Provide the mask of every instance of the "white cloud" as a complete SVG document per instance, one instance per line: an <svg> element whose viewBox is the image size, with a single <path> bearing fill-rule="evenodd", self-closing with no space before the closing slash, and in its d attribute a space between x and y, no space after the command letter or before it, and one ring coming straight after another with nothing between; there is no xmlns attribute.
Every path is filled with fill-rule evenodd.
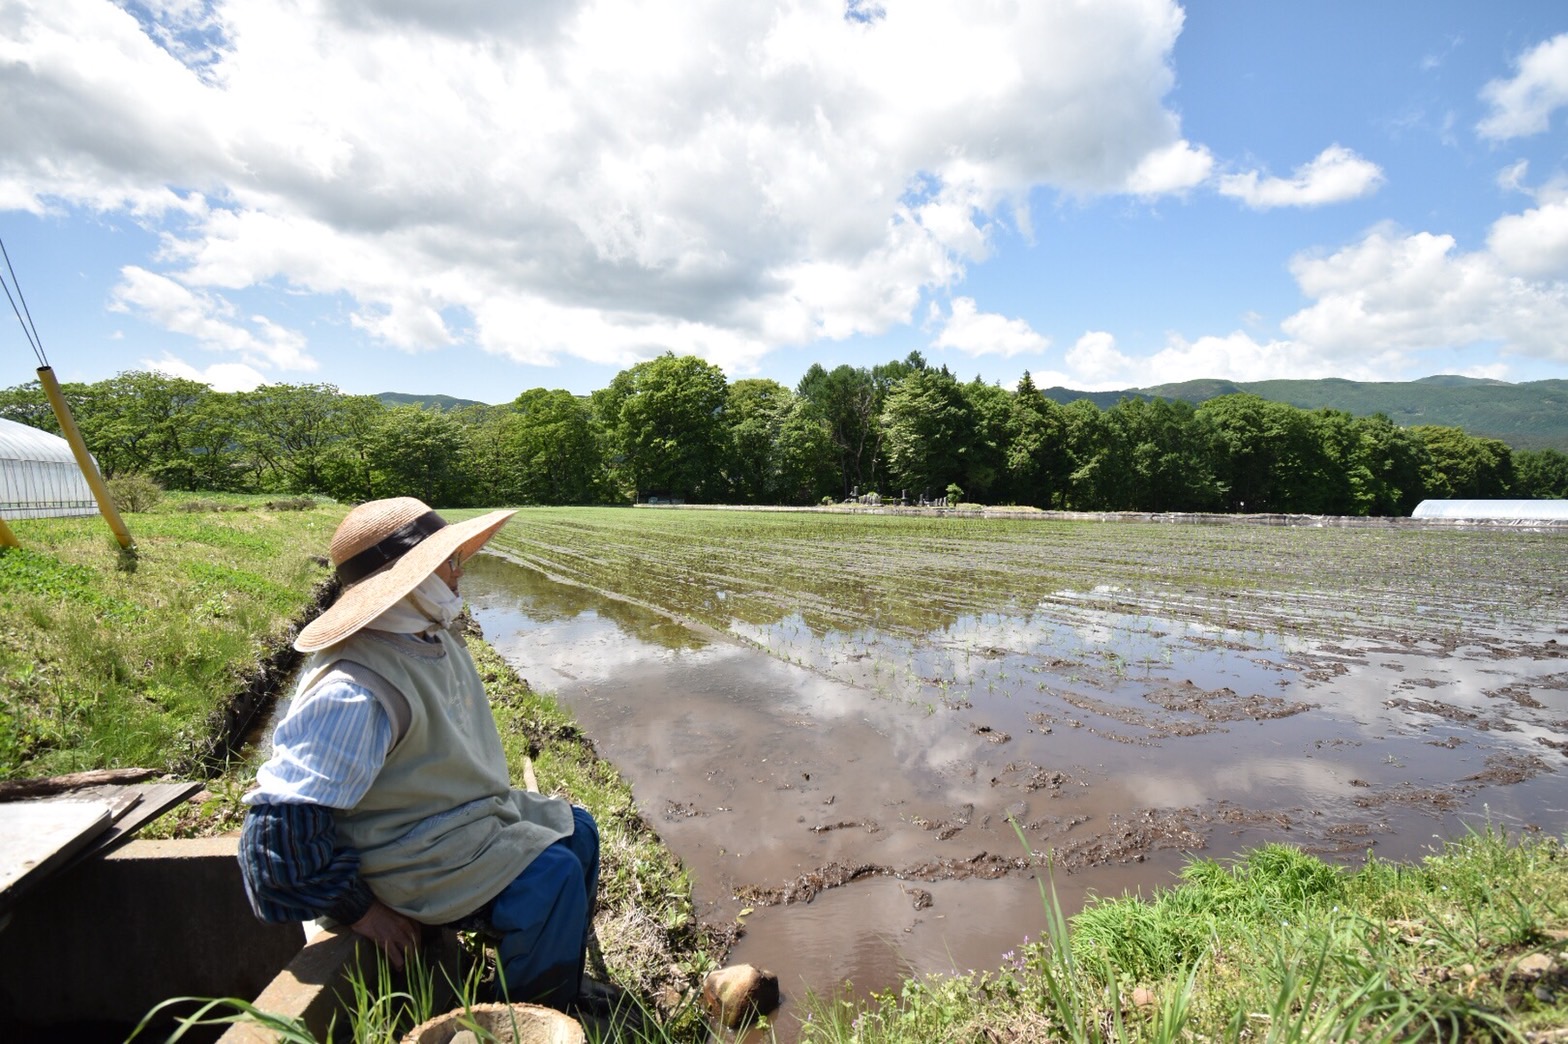
<svg viewBox="0 0 1568 1044"><path fill-rule="evenodd" d="M1381 169L1375 164L1359 156L1351 150L1336 144L1325 149L1309 163L1295 171L1291 178L1264 177L1257 171L1221 176L1219 184L1219 193L1239 199L1254 210L1283 206L1311 207L1355 199L1375 192L1384 179Z"/></svg>
<svg viewBox="0 0 1568 1044"><path fill-rule="evenodd" d="M1131 374L1139 362L1117 350L1114 336L1105 331L1088 331L1066 352L1065 361L1070 371L1086 390L1111 390L1128 387L1135 382Z"/></svg>
<svg viewBox="0 0 1568 1044"><path fill-rule="evenodd" d="M1050 346L1049 339L1035 332L1025 320L1007 318L999 314L978 312L975 301L965 296L952 300L951 311L946 323L933 342L933 347L956 349L972 357L993 355L1006 358L1029 352L1042 352Z"/></svg>
<svg viewBox="0 0 1568 1044"><path fill-rule="evenodd" d="M1490 81L1481 91L1481 98L1490 105L1490 112L1477 126L1478 133L1489 139L1504 140L1541 133L1549 129L1551 116L1568 103L1568 32L1536 45L1516 61L1517 71L1513 78Z"/></svg>
<svg viewBox="0 0 1568 1044"><path fill-rule="evenodd" d="M1520 159L1499 171L1496 180L1498 187L1506 192L1524 191L1524 180L1528 173L1529 162L1525 159Z"/></svg>
<svg viewBox="0 0 1568 1044"><path fill-rule="evenodd" d="M516 359L626 360L674 347L747 366L776 346L880 332L911 320L924 296L951 286L988 253L1004 215L1026 228L1028 193L1041 185L1077 194L1176 192L1206 177L1211 158L1181 137L1179 121L1164 105L1183 16L1174 0L1106 0L1093 4L889 4L870 22L846 19L843 0L803 0L784 7L713 0L654 6L627 0L559 0L530 4L235 0L156 0L136 18L109 0L11 0L0 31L0 206L43 212L61 205L133 212L162 235L161 251L129 276L120 303L145 318L275 369L309 368L303 336L226 312L219 291L318 295L367 340L413 351L468 339Z"/></svg>
<svg viewBox="0 0 1568 1044"><path fill-rule="evenodd" d="M1521 214L1505 215L1494 222L1487 239L1488 249L1509 273L1528 278L1568 278L1568 201L1557 201L1529 210Z"/></svg>
<svg viewBox="0 0 1568 1044"><path fill-rule="evenodd" d="M214 391L223 392L250 391L267 382L266 378L256 370L242 363L219 363L203 368L199 368L181 359L166 353L158 359L144 359L141 364L144 369L175 377L197 381L209 385Z"/></svg>
<svg viewBox="0 0 1568 1044"><path fill-rule="evenodd" d="M193 291L172 279L135 266L125 266L121 271L121 282L114 289L111 308L136 315L170 331L192 337L206 349L238 353L248 365L293 370L315 370L316 361L304 352L305 339L297 332L283 328L264 316L249 316L249 328L238 317L236 307L220 296Z"/></svg>
<svg viewBox="0 0 1568 1044"><path fill-rule="evenodd" d="M1267 338L1240 331L1189 340L1174 334L1150 357L1133 357L1122 351L1108 332L1087 332L1064 356L1068 374L1036 377L1038 385L1055 378L1072 387L1103 390L1178 382L1198 376L1244 382L1281 378L1340 378L1369 381L1404 379L1428 357L1442 358L1442 371L1508 380L1510 355L1568 364L1568 347L1561 335L1568 322L1568 201L1555 195L1550 203L1495 222L1485 250L1461 252L1451 236L1402 232L1388 225L1375 228L1358 241L1328 254L1301 254L1290 262L1301 293L1313 302L1282 321L1283 337ZM1478 345L1495 350L1498 360L1478 363L1464 354Z"/></svg>
<svg viewBox="0 0 1568 1044"><path fill-rule="evenodd" d="M1488 251L1460 252L1451 236L1422 233L1403 234L1389 227L1376 228L1363 239L1328 256L1298 256L1290 268L1303 292L1316 301L1281 324L1285 332L1323 357L1351 366L1379 358L1387 371L1399 369L1393 362L1430 350L1496 342L1507 353L1568 362L1568 347L1560 333L1568 324L1568 284L1528 280L1510 271L1510 265L1546 266L1563 264L1561 215L1530 219L1517 226L1500 222L1504 231L1493 238L1510 252L1507 257Z"/></svg>
<svg viewBox="0 0 1568 1044"><path fill-rule="evenodd" d="M1125 185L1126 191L1143 197L1171 193L1179 193L1197 186L1207 180L1214 166L1213 157L1207 148L1193 145L1184 139L1147 153L1128 177Z"/></svg>

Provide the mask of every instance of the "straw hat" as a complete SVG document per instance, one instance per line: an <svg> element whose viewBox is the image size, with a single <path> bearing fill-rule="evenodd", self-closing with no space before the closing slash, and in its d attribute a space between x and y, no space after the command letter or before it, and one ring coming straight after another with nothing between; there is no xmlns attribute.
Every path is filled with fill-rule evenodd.
<svg viewBox="0 0 1568 1044"><path fill-rule="evenodd" d="M367 502L350 511L332 537L329 553L343 587L336 602L301 630L293 645L301 652L312 652L344 641L414 589L456 552L465 560L477 552L516 511L500 510L450 525L418 498L402 497Z"/></svg>

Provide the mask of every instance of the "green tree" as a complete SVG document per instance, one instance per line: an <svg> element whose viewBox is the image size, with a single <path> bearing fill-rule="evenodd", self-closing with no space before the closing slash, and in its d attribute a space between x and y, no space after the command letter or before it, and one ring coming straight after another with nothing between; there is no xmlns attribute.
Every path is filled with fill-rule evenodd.
<svg viewBox="0 0 1568 1044"><path fill-rule="evenodd" d="M1487 499L1507 496L1513 485L1512 453L1509 447L1498 440L1471 436L1458 427L1424 425L1412 427L1410 431L1425 443L1429 458L1424 484L1427 496L1436 498Z"/></svg>
<svg viewBox="0 0 1568 1044"><path fill-rule="evenodd" d="M372 437L389 408L376 397L365 395L354 396L338 395L333 402L337 437L324 447L319 459L320 491L345 502L359 502L375 497L376 479L369 451Z"/></svg>
<svg viewBox="0 0 1568 1044"><path fill-rule="evenodd" d="M1011 494L1018 502L1044 508L1061 507L1066 491L1068 472L1065 420L1062 407L1036 389L1029 372L1025 371L1011 400L1005 465Z"/></svg>
<svg viewBox="0 0 1568 1044"><path fill-rule="evenodd" d="M205 400L214 394L206 384L153 372L129 371L89 386L71 411L88 449L94 454L105 477L136 473L144 474L168 489L196 489L197 463L186 448L188 440L212 447L211 433L197 431L208 424L224 425L222 411L204 411ZM215 441L221 450L231 429L225 425ZM200 469L222 475L222 467Z"/></svg>
<svg viewBox="0 0 1568 1044"><path fill-rule="evenodd" d="M1428 457L1424 443L1406 430L1395 427L1386 416L1354 417L1347 412L1324 408L1308 413L1317 447L1317 467L1300 497L1298 510L1337 515L1408 515L1423 496L1422 464Z"/></svg>
<svg viewBox="0 0 1568 1044"><path fill-rule="evenodd" d="M1197 408L1198 415L1214 435L1214 476L1220 484L1224 509L1233 512L1289 512L1312 511L1330 497L1315 485L1322 477L1321 451L1313 427L1304 411L1288 404L1270 401L1249 393L1236 393L1209 400Z"/></svg>
<svg viewBox="0 0 1568 1044"><path fill-rule="evenodd" d="M911 497L940 495L948 483L965 479L967 457L976 429L976 414L955 378L944 370L914 369L893 387L881 416L892 492L907 491Z"/></svg>
<svg viewBox="0 0 1568 1044"><path fill-rule="evenodd" d="M1568 455L1557 450L1549 449L1522 451L1513 454L1515 480L1515 495L1523 499L1555 499L1568 498Z"/></svg>
<svg viewBox="0 0 1568 1044"><path fill-rule="evenodd" d="M1062 408L1067 476L1066 507L1073 510L1106 510L1109 499L1103 488L1113 480L1114 464L1104 413L1090 399L1076 399Z"/></svg>
<svg viewBox="0 0 1568 1044"><path fill-rule="evenodd" d="M558 505L598 503L604 498L605 469L601 436L588 403L566 390L535 388L521 393L511 405L512 419L507 423L504 444L509 486L517 503Z"/></svg>
<svg viewBox="0 0 1568 1044"><path fill-rule="evenodd" d="M881 435L878 419L882 399L877 382L869 370L841 365L829 372L814 362L797 385L797 394L809 401L826 424L838 453L842 495L846 497L856 490L865 491L875 482Z"/></svg>
<svg viewBox="0 0 1568 1044"><path fill-rule="evenodd" d="M726 472L731 497L738 503L756 504L774 502L778 499L779 483L778 444L784 421L793 408L795 396L784 385L769 379L746 379L732 382L728 388L726 418L729 428L729 457Z"/></svg>
<svg viewBox="0 0 1568 1044"><path fill-rule="evenodd" d="M960 387L969 407L975 424L968 444L963 448L964 474L960 480L968 500L976 502L991 502L1000 499L1016 499L1009 486L1007 466L1013 414L1013 394L995 384L987 384L979 376Z"/></svg>
<svg viewBox="0 0 1568 1044"><path fill-rule="evenodd" d="M1429 467L1430 456L1424 441L1410 430L1396 426L1386 415L1375 414L1356 421L1366 466L1372 477L1367 508L1369 514L1380 516L1408 516L1425 496L1425 475Z"/></svg>
<svg viewBox="0 0 1568 1044"><path fill-rule="evenodd" d="M622 371L592 397L594 411L606 430L614 467L621 481L636 498L653 495L694 501L722 497L727 446L724 412L727 399L727 381L721 369L698 358L668 353Z"/></svg>
<svg viewBox="0 0 1568 1044"><path fill-rule="evenodd" d="M1218 501L1219 489L1212 472L1209 434L1189 402L1160 399L1124 398L1105 413L1104 428L1113 466L1100 471L1100 493L1108 510L1155 511L1199 511L1211 509Z"/></svg>
<svg viewBox="0 0 1568 1044"><path fill-rule="evenodd" d="M387 410L376 419L367 435L365 451L373 475L374 497L413 496L434 507L466 506L469 479L461 465L467 438L465 425L439 410L406 404Z"/></svg>
<svg viewBox="0 0 1568 1044"><path fill-rule="evenodd" d="M52 408L38 381L35 380L0 391L0 416L7 419L59 435L61 430ZM86 390L86 385L61 383L61 391L74 415Z"/></svg>
<svg viewBox="0 0 1568 1044"><path fill-rule="evenodd" d="M368 434L363 428L368 406L342 394L332 385L307 384L303 385L276 384L263 386L239 396L236 435L248 457L248 465L261 489L297 493L328 493L346 469L341 457L358 452L353 442Z"/></svg>
<svg viewBox="0 0 1568 1044"><path fill-rule="evenodd" d="M838 451L828 427L809 400L796 395L781 422L774 449L775 495L778 502L793 505L815 504L825 497L835 495L841 484Z"/></svg>

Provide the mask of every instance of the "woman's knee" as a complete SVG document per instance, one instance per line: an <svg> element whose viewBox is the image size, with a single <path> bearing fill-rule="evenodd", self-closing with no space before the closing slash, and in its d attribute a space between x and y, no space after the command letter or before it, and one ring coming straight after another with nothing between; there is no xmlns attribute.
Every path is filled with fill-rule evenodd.
<svg viewBox="0 0 1568 1044"><path fill-rule="evenodd" d="M599 860L600 836L596 822L588 811L573 805L574 834L565 841L587 870L595 869Z"/></svg>

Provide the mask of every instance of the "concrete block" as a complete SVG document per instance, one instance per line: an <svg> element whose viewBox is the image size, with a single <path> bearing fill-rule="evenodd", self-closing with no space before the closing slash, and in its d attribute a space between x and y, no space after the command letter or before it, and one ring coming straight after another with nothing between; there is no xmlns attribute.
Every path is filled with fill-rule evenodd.
<svg viewBox="0 0 1568 1044"><path fill-rule="evenodd" d="M188 840L135 840L104 857L88 860L31 890L16 907L11 920L0 932L0 1037L17 1040L41 1027L133 1026L153 1007L169 997L255 997L304 945L304 931L299 925L272 926L257 922L246 899L236 857L237 836Z"/></svg>

